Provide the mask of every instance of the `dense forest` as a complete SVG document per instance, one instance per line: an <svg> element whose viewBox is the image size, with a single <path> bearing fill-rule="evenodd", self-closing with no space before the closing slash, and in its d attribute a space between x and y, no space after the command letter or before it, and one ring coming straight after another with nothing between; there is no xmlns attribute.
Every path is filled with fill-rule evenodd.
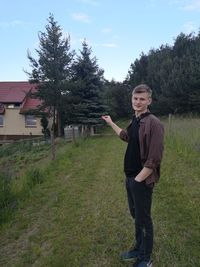
<svg viewBox="0 0 200 267"><path fill-rule="evenodd" d="M109 114L115 119L126 118L131 115L132 111L131 106L131 93L133 88L140 83L146 83L153 89L153 102L151 107L151 111L158 115L177 114L198 114L200 111L200 33L196 34L192 33L187 35L181 32L175 39L173 45L162 44L159 48L152 49L145 55L142 51L140 56L131 64L124 81L118 82L114 80L109 81L104 78L104 70L99 67L97 58L92 56L92 49L88 44L86 40L83 41L81 50L78 53L70 48L70 36L64 38L61 28L55 20L53 15L50 14L46 28L46 32L40 32L39 37L39 47L36 51L38 55L37 59L33 58L28 51L28 56L32 70L28 73L29 81L38 85L38 90L34 97L40 98L43 104L40 108L40 112L48 109L50 118L53 118L53 126L54 130L58 136L62 135L64 125L69 124L76 124L81 126L90 130L103 123L100 118L102 114Z"/></svg>
<svg viewBox="0 0 200 267"><path fill-rule="evenodd" d="M142 82L146 83L153 89L155 102L152 107L155 112L160 114L177 113L181 114L184 113L200 113L200 33L197 35L192 34L186 35L182 32L175 40L173 46L165 45L161 45L159 49L152 49L146 54L142 53L139 59L136 59L135 62L131 64L127 78L124 84L132 87Z"/></svg>

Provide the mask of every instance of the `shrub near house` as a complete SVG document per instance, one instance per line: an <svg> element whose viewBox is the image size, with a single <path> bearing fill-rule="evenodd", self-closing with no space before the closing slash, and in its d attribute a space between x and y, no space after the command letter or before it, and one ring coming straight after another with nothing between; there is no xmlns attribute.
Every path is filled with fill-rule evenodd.
<svg viewBox="0 0 200 267"><path fill-rule="evenodd" d="M34 137L43 135L42 131L42 127L40 124L40 118L30 112L36 110L40 103L40 99L35 99L30 97L30 93L36 90L35 86L28 82L24 81L22 82L0 82L0 141L4 140L16 140L26 138Z"/></svg>

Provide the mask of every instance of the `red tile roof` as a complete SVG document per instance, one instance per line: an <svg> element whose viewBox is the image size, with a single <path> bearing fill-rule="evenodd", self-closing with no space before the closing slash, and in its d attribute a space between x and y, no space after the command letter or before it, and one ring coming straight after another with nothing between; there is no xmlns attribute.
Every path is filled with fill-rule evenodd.
<svg viewBox="0 0 200 267"><path fill-rule="evenodd" d="M21 81L23 82L0 82L0 103L6 104L7 103L20 103L22 106L20 112L27 112L28 110L37 108L41 103L42 102L38 99L34 99L29 97L28 93L36 90L36 86L35 85L25 81Z"/></svg>
<svg viewBox="0 0 200 267"><path fill-rule="evenodd" d="M0 102L3 103L22 103L26 95L31 89L36 87L28 82L0 82Z"/></svg>
<svg viewBox="0 0 200 267"><path fill-rule="evenodd" d="M38 99L27 97L22 105L21 110L20 108L20 113L25 113L30 110L34 110L34 109L38 108L38 107L41 103L42 102Z"/></svg>

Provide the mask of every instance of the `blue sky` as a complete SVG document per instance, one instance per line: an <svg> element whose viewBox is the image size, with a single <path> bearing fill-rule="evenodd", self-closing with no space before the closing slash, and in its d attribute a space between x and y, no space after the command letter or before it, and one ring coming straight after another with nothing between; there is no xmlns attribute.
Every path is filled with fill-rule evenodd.
<svg viewBox="0 0 200 267"><path fill-rule="evenodd" d="M29 49L34 57L36 57L35 51L38 47L38 31L44 32L49 13L53 13L56 20L63 30L63 34L70 34L71 42L71 47L78 53L84 38L88 41L89 45L92 47L93 55L97 57L99 67L104 69L104 77L109 80L113 78L117 81L123 81L127 74L131 63L140 56L142 52L146 53L152 48L159 48L160 45L165 44L173 45L175 39L180 32L188 33L193 32L198 33L200 26L200 0L102 0L14 0L0 0L0 81L20 81L29 79L22 69L30 70L29 63L27 56L27 50Z"/></svg>

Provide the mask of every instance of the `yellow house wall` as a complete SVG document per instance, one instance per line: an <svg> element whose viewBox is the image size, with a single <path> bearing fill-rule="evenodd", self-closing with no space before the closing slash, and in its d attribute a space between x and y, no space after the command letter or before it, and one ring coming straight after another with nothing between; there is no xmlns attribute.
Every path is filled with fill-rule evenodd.
<svg viewBox="0 0 200 267"><path fill-rule="evenodd" d="M2 127L0 127L0 135L42 135L42 128L40 124L40 118L36 118L36 127L25 127L25 115L19 114L20 110L19 108L14 108L10 109L6 109L4 116L4 126Z"/></svg>

